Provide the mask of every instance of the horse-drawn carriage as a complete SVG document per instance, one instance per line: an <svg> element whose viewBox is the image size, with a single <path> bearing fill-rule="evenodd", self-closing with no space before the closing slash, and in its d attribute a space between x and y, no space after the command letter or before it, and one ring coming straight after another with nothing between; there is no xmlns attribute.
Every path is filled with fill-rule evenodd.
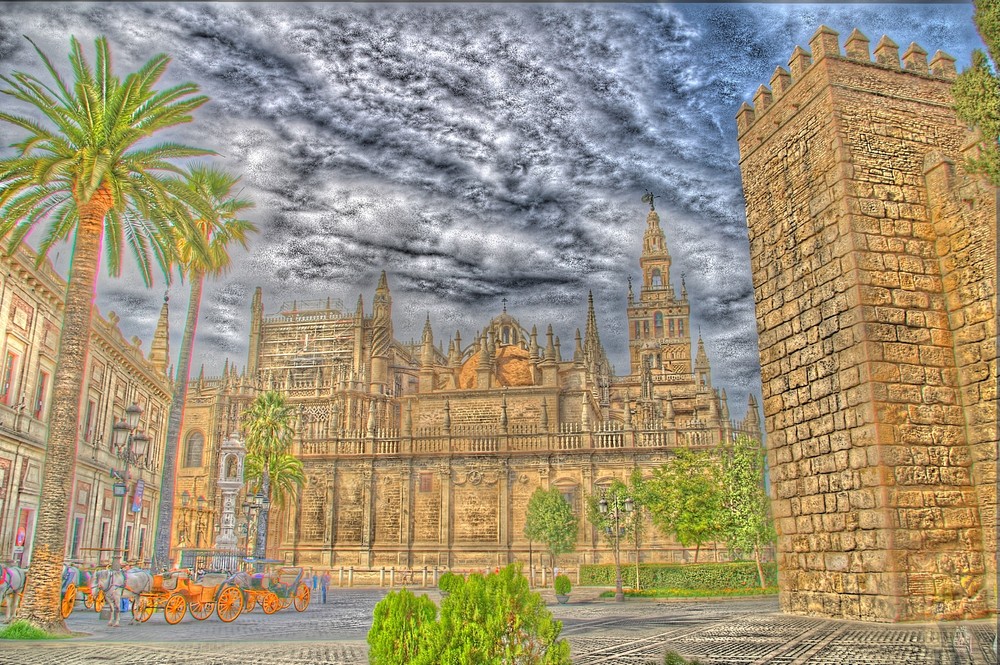
<svg viewBox="0 0 1000 665"><path fill-rule="evenodd" d="M282 567L266 575L242 576L240 581L245 597L245 611L252 611L256 605L260 605L265 614L271 614L280 609L284 609L294 604L295 609L300 612L304 611L309 605L311 593L309 587L302 581L303 571L302 567Z"/></svg>
<svg viewBox="0 0 1000 665"><path fill-rule="evenodd" d="M68 618L74 609L78 598L82 598L85 608L100 612L105 602L105 597L103 591L97 590L96 594L92 594L90 582L92 573L73 565L64 564L62 580L62 590L61 613L63 619Z"/></svg>
<svg viewBox="0 0 1000 665"><path fill-rule="evenodd" d="M162 609L167 623L173 625L179 623L188 611L197 620L207 619L214 611L223 622L231 622L242 612L244 605L243 593L230 579L229 575L222 573L209 573L196 580L192 578L190 572L182 569L154 576L150 589L140 593L132 606L133 617L140 623L147 621L156 609Z"/></svg>

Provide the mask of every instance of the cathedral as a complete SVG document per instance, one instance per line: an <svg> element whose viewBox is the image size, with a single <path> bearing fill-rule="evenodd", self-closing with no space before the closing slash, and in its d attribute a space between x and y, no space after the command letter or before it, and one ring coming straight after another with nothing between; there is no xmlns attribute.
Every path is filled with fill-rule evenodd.
<svg viewBox="0 0 1000 665"><path fill-rule="evenodd" d="M533 545L523 534L527 502L535 489L557 487L580 518L576 552L560 557L563 566L612 561L613 553L586 519L586 498L638 469L648 472L665 462L677 447L710 449L742 432L760 440L757 405L751 396L743 422L731 421L725 390L713 386L710 363L700 338L692 355L690 307L682 280L679 294L670 279L671 258L651 199L640 259L641 281L638 295L628 286L629 373L615 377L601 342L592 296L587 301L583 334L578 329L570 350L554 337L551 325L522 322L504 308L468 341L457 332L445 344L428 317L419 343L402 343L393 336L391 282L383 271L369 311L360 296L353 313L334 302L296 303L267 316L259 287L252 298L248 360L244 372L227 365L221 377L199 377L190 385L178 461L177 498L207 496L197 516L203 526L220 521L218 445L239 427L241 410L263 389L284 392L297 413L293 451L303 462L307 482L297 500L272 509L267 556L310 567L489 568L516 560L528 561ZM637 554L641 561L688 561L694 554L649 528ZM174 531L174 548L210 547L210 529L190 530L191 510L180 509Z"/></svg>

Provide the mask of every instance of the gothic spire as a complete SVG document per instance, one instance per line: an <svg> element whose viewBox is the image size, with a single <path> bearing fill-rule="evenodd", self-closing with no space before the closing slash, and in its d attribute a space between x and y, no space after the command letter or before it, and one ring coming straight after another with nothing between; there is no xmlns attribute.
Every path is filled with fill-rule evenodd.
<svg viewBox="0 0 1000 665"><path fill-rule="evenodd" d="M166 373L169 359L169 344L168 295L165 293L153 339L150 347L149 360L158 371Z"/></svg>

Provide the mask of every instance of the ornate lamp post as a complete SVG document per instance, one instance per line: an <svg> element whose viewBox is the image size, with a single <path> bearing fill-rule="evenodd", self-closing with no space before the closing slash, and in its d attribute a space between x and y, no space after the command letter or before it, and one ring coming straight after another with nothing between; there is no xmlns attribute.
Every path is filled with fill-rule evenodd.
<svg viewBox="0 0 1000 665"><path fill-rule="evenodd" d="M253 497L253 502L258 509L257 520L257 532L255 541L254 556L258 560L266 558L267 538L267 530L269 511L271 502L266 493L261 488Z"/></svg>
<svg viewBox="0 0 1000 665"><path fill-rule="evenodd" d="M191 507L192 496L186 489L182 494L180 499L182 507L185 511L184 531L185 539L193 528L195 536L195 548L201 548L201 538L206 528L208 513L206 510L207 501L203 495L199 495L195 502L195 506Z"/></svg>
<svg viewBox="0 0 1000 665"><path fill-rule="evenodd" d="M142 431L137 428L143 411L135 402L125 409L125 419L113 424L113 443L116 457L124 463L124 469L120 475L116 469L111 472L117 479L113 486L114 495L121 498L121 506L118 512L114 547L111 565L113 570L120 570L123 551L122 543L124 514L127 506L126 498L128 491L129 467L133 465L139 466L144 458L150 438Z"/></svg>
<svg viewBox="0 0 1000 665"><path fill-rule="evenodd" d="M626 497L623 502L617 493L613 495L613 506L609 506L606 493L597 504L601 515L608 515L610 510L610 516L614 521L614 537L613 544L616 572L616 585L615 602L624 602L620 557L620 537L621 533L620 520L623 515L631 513L634 507L631 497ZM611 527L606 527L606 531L610 533Z"/></svg>

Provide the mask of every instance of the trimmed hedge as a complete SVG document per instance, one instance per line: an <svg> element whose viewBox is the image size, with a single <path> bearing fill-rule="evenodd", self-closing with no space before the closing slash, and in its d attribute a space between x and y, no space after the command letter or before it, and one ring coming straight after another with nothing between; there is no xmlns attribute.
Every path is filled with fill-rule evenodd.
<svg viewBox="0 0 1000 665"><path fill-rule="evenodd" d="M760 587L756 563L751 561L703 564L639 564L640 588L689 589L728 589ZM615 566L611 564L592 564L580 566L580 586L613 586L615 582ZM777 586L777 567L775 563L763 563L766 586ZM635 565L622 565L622 578L624 586L635 587Z"/></svg>

